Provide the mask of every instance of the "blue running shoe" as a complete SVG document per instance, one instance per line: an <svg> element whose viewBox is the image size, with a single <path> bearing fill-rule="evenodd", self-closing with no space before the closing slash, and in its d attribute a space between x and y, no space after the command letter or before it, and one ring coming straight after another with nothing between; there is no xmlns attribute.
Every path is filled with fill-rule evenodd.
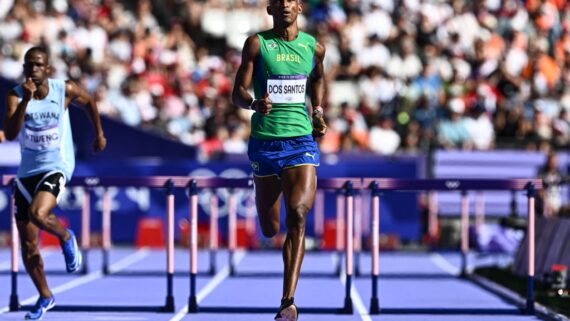
<svg viewBox="0 0 570 321"><path fill-rule="evenodd" d="M48 310L52 309L55 305L55 300L53 296L49 298L44 298L40 297L36 303L29 312L25 315L25 319L28 320L41 320Z"/></svg>
<svg viewBox="0 0 570 321"><path fill-rule="evenodd" d="M70 239L67 241L61 243L62 249L66 264L66 269L68 273L72 273L78 270L82 263L82 254L77 243L76 237L72 230L68 229L70 235Z"/></svg>

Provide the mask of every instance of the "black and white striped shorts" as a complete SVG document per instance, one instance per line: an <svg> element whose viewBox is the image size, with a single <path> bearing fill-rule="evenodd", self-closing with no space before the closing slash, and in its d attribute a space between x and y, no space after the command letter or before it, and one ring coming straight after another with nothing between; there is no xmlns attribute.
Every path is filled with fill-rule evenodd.
<svg viewBox="0 0 570 321"><path fill-rule="evenodd" d="M29 217L28 210L34 196L41 191L49 192L55 196L57 200L65 188L66 181L62 172L48 172L32 176L16 179L15 201L16 209L15 217L17 221L28 221Z"/></svg>

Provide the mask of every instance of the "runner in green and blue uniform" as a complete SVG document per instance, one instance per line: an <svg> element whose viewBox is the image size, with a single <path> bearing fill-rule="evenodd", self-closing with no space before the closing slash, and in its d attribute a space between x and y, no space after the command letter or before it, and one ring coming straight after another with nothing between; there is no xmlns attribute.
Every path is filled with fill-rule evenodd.
<svg viewBox="0 0 570 321"><path fill-rule="evenodd" d="M319 164L319 150L314 138L325 135L327 127L323 118L322 100L324 93L324 77L323 62L325 54L324 46L316 42L315 38L299 30L297 24L297 17L302 11L301 0L270 0L266 11L273 17L274 28L251 36L244 43L241 65L238 70L232 97L235 105L253 110L248 153L254 173L257 210L263 234L269 238L279 233L281 200L282 195L285 201L287 234L283 249L284 268L283 291L280 307L275 320L297 320L298 314L294 301L294 296L304 255L306 217L313 205L316 191L316 168ZM252 85L254 90L254 98L248 91ZM310 98L310 107L306 106L307 93Z"/></svg>

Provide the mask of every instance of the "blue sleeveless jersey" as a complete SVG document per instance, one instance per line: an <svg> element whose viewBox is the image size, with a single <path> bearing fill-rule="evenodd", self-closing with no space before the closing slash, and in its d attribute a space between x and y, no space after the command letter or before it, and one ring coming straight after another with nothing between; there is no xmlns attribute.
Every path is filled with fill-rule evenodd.
<svg viewBox="0 0 570 321"><path fill-rule="evenodd" d="M68 110L65 107L65 80L48 79L49 93L43 100L31 99L28 104L23 125L18 137L21 150L21 163L17 175L21 178L49 172L62 172L68 181L74 170L75 162L72 136ZM24 93L22 84L14 88L20 102L23 97Z"/></svg>

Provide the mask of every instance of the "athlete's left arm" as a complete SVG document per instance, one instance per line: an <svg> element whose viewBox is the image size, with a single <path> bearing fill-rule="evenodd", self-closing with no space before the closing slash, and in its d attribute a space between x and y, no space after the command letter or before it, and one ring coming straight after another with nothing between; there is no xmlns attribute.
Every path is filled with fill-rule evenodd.
<svg viewBox="0 0 570 321"><path fill-rule="evenodd" d="M325 77L323 63L325 55L325 47L317 41L315 51L315 66L312 71L310 77L310 95L312 107L313 136L317 137L324 136L327 130L327 126L324 119L324 113L322 107L322 102L325 92Z"/></svg>
<svg viewBox="0 0 570 321"><path fill-rule="evenodd" d="M106 146L106 139L102 128L99 114L95 99L86 91L74 82L67 80L66 83L66 97L65 102L66 108L73 101L78 103L87 107L87 111L96 132L96 137L93 144L93 148L95 152L98 152L104 150Z"/></svg>

